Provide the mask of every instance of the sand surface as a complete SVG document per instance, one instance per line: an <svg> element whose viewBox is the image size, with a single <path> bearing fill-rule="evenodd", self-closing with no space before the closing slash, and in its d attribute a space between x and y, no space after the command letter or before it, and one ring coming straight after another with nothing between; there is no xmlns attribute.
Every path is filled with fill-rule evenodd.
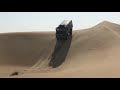
<svg viewBox="0 0 120 90"><path fill-rule="evenodd" d="M0 34L0 77L3 78L58 78L97 78L107 78L111 77L113 78L120 77L120 25L113 23L105 21L104 21L93 27L87 29L81 30L74 30L70 47L65 60L59 67L55 68L50 68L49 69L48 64L50 61L48 59L51 55L54 50L55 44L56 46L55 32L24 32L10 33L6 33ZM16 71L20 74L14 76L10 76L11 73ZM55 57L58 57L62 54L58 54L59 51L55 51L57 56Z"/></svg>

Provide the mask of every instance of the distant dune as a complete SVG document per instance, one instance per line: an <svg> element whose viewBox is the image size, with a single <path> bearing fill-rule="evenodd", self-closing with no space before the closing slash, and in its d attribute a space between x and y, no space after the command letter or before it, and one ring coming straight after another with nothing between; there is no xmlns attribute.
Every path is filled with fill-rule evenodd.
<svg viewBox="0 0 120 90"><path fill-rule="evenodd" d="M120 50L120 25L106 21L104 21L93 27L87 29L81 30L74 30L73 33L71 45L69 51L65 60L59 67L54 69L52 68L48 68L48 63L49 63L48 59L51 55L54 49L56 42L55 36L55 32L34 32L28 33L30 32L16 33L8 33L0 34L0 77L11 77L10 74L15 71L18 71L20 74L12 77L22 78L29 77L53 77L51 78L61 77L59 78L66 77L64 78L73 77L75 78L80 77L109 77L120 77L120 54L119 56Z"/></svg>

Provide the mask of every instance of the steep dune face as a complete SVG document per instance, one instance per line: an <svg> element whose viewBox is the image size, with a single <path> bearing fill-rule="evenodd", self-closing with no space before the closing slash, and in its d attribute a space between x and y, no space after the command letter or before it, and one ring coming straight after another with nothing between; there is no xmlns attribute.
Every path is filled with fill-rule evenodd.
<svg viewBox="0 0 120 90"><path fill-rule="evenodd" d="M120 50L120 25L105 21L104 21L93 27L88 29L81 30L77 30L73 31L72 41L65 60L58 68L50 70L50 71L39 72L35 73L31 71L31 72L23 74L24 75L19 75L16 77L119 77L120 75L120 54L119 56ZM43 64L43 66L48 64L48 62L44 62L44 65L42 62L47 60L51 55L54 50L55 45L56 47L55 32L48 32L46 33L23 33L1 34L0 37L0 65L24 66L26 66L36 70L40 68L41 64ZM58 56L62 54L58 54L56 50L55 52L57 56L55 57L60 57Z"/></svg>
<svg viewBox="0 0 120 90"><path fill-rule="evenodd" d="M93 70L95 72L101 71L105 72L109 71L114 72L117 70L118 70L119 64L117 63L120 63L120 56L118 52L120 51L120 39L118 35L119 35L120 27L120 25L119 25L104 21L104 22L101 23L92 28L81 31L75 31L73 34L73 38L72 42L71 47L68 54L65 63L60 67L62 68L66 71L73 71L77 70L83 72L81 71L88 73L86 72L91 72ZM110 68L116 68L115 70ZM117 36L116 34L117 32Z"/></svg>

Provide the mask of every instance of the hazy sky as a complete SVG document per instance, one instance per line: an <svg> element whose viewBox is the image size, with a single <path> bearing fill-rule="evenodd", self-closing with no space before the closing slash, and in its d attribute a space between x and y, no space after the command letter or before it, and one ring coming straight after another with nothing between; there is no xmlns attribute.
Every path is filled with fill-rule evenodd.
<svg viewBox="0 0 120 90"><path fill-rule="evenodd" d="M113 22L119 24L120 24L120 12L0 12L0 32L15 32L32 31L55 31L55 28L64 20L72 20L73 22L73 28L74 30L78 29L82 29L91 27L105 20L108 21Z"/></svg>

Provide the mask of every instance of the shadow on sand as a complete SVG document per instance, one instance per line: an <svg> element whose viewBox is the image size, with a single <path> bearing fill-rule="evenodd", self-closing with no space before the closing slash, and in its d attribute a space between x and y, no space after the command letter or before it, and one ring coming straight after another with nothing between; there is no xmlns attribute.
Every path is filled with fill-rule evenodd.
<svg viewBox="0 0 120 90"><path fill-rule="evenodd" d="M57 40L54 50L50 58L48 59L50 59L49 66L50 67L51 67L55 68L59 66L64 62L70 47L72 39L72 35L70 35L67 40Z"/></svg>

